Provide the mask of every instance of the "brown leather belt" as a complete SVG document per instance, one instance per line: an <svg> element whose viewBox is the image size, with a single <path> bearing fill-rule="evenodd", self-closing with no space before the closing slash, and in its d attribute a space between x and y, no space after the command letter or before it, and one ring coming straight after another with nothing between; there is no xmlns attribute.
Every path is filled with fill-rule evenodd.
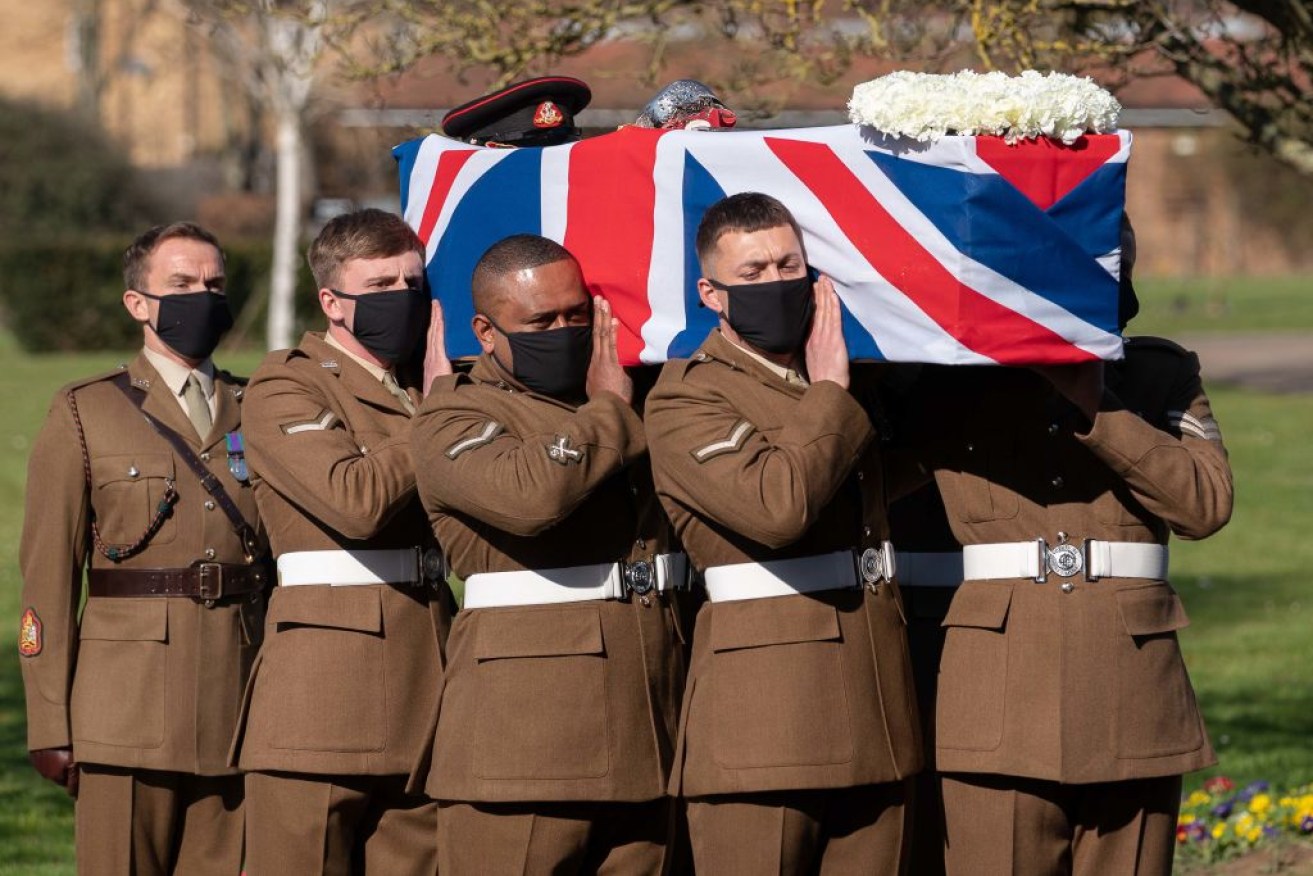
<svg viewBox="0 0 1313 876"><path fill-rule="evenodd" d="M273 582L273 575L269 566L261 562L251 565L208 562L185 568L125 569L91 569L88 578L88 591L90 597L143 597L172 596L211 600L259 592L267 588Z"/></svg>

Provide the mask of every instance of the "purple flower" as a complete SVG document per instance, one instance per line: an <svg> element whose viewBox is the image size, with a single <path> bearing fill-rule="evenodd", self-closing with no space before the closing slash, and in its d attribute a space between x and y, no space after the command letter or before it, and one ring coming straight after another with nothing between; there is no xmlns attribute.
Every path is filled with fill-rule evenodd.
<svg viewBox="0 0 1313 876"><path fill-rule="evenodd" d="M1202 821L1195 821L1187 825L1187 833L1189 837L1197 842L1202 842L1207 840L1210 835L1208 830Z"/></svg>
<svg viewBox="0 0 1313 876"><path fill-rule="evenodd" d="M1220 820L1225 820L1231 815L1234 807L1234 801L1228 800L1221 803L1211 809L1211 814L1216 818Z"/></svg>
<svg viewBox="0 0 1313 876"><path fill-rule="evenodd" d="M1280 831L1278 827L1274 825L1267 825L1263 827L1263 835L1270 839L1276 838L1280 835Z"/></svg>
<svg viewBox="0 0 1313 876"><path fill-rule="evenodd" d="M1306 815L1301 821L1299 825L1299 830L1303 833L1313 833L1313 815Z"/></svg>
<svg viewBox="0 0 1313 876"><path fill-rule="evenodd" d="M1239 792L1236 799L1240 802L1247 802L1257 794L1268 791L1270 786L1268 782L1263 780L1259 780L1249 784Z"/></svg>

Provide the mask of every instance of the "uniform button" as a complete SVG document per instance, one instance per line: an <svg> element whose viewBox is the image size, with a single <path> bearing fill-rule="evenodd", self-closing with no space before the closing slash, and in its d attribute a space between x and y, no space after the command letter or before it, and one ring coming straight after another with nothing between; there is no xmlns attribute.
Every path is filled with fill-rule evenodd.
<svg viewBox="0 0 1313 876"><path fill-rule="evenodd" d="M636 540L636 547L640 550L644 550L646 546L645 539L640 538Z"/></svg>
<svg viewBox="0 0 1313 876"><path fill-rule="evenodd" d="M1057 435L1060 429L1059 424L1055 422L1050 424L1048 428L1048 433L1051 437Z"/></svg>
<svg viewBox="0 0 1313 876"><path fill-rule="evenodd" d="M204 552L206 559L214 559L216 555L216 551L212 548L207 548Z"/></svg>
<svg viewBox="0 0 1313 876"><path fill-rule="evenodd" d="M1050 482L1052 486L1056 489L1061 489L1065 482L1061 476L1055 476Z"/></svg>
<svg viewBox="0 0 1313 876"><path fill-rule="evenodd" d="M216 506L213 500L208 500L204 502L204 506L205 510L210 511L214 510Z"/></svg>
<svg viewBox="0 0 1313 876"><path fill-rule="evenodd" d="M135 466L130 466L127 472L128 478L137 478L140 473L139 469Z"/></svg>
<svg viewBox="0 0 1313 876"><path fill-rule="evenodd" d="M969 452L973 452L975 448L973 443L968 443L966 446L966 450Z"/></svg>
<svg viewBox="0 0 1313 876"><path fill-rule="evenodd" d="M865 474L864 471L859 471L857 474L857 478L859 481L864 479Z"/></svg>
<svg viewBox="0 0 1313 876"><path fill-rule="evenodd" d="M872 529L868 526L863 528L863 533L865 537L870 537L872 533Z"/></svg>
<svg viewBox="0 0 1313 876"><path fill-rule="evenodd" d="M201 460L206 462L210 461L211 457L209 451L200 453Z"/></svg>
<svg viewBox="0 0 1313 876"><path fill-rule="evenodd" d="M1074 584L1070 582L1065 582L1061 585L1061 589L1063 593L1072 593L1074 590Z"/></svg>

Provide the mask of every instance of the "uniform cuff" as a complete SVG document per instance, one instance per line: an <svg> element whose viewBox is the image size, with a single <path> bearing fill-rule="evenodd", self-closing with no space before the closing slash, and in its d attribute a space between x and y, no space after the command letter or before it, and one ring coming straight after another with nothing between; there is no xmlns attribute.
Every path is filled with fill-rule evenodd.
<svg viewBox="0 0 1313 876"><path fill-rule="evenodd" d="M1121 400L1110 391L1105 391L1103 400L1093 422L1086 433L1075 432L1076 439L1090 450L1118 474L1124 474L1134 467L1152 450L1163 443L1164 435L1137 414L1125 408Z"/></svg>
<svg viewBox="0 0 1313 876"><path fill-rule="evenodd" d="M794 418L794 425L814 429L817 433L813 438L834 435L839 438L850 455L856 457L875 436L875 431L866 412L850 392L833 381L825 380L809 385L804 394Z"/></svg>
<svg viewBox="0 0 1313 876"><path fill-rule="evenodd" d="M592 414L600 418L600 428L597 434L596 444L616 451L626 464L642 455L648 450L642 420L632 406L621 397L608 391L603 391L579 408L579 413Z"/></svg>

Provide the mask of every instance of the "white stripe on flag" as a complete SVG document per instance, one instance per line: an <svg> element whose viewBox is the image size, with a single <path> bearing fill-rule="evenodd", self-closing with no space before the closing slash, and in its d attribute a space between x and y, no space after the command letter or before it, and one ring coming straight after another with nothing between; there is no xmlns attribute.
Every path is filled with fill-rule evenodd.
<svg viewBox="0 0 1313 876"><path fill-rule="evenodd" d="M657 363L665 361L670 344L687 325L685 309L685 238L683 198L683 177L686 151L681 138L665 135L657 143L654 162L655 193L653 246L647 285L647 292L651 315L640 329L644 345L640 358L642 362Z"/></svg>
<svg viewBox="0 0 1313 876"><path fill-rule="evenodd" d="M574 143L554 148L541 149L541 180L540 185L541 235L559 243L564 243L567 226L569 163Z"/></svg>

